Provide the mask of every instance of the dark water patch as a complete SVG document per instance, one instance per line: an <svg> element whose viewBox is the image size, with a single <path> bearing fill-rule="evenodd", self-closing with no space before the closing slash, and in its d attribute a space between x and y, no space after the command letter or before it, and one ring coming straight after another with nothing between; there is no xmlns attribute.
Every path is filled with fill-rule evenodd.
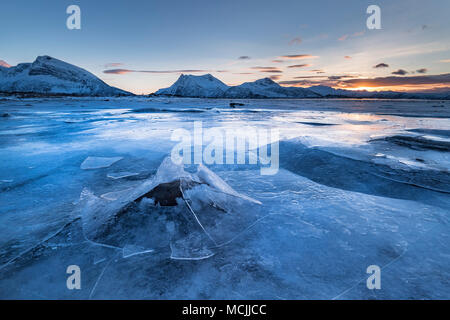
<svg viewBox="0 0 450 320"><path fill-rule="evenodd" d="M426 114L409 114L398 112L400 113L377 113L378 115L391 116L405 117L422 118L443 118L445 119L450 118L450 116L449 115L439 114L434 114L430 113Z"/></svg>
<svg viewBox="0 0 450 320"><path fill-rule="evenodd" d="M423 137L417 136L407 136L398 135L394 136L390 136L378 139L369 140L370 142L375 141L385 141L393 143L400 146L409 148L415 150L421 151L432 150L444 152L450 152L450 142L427 139Z"/></svg>
<svg viewBox="0 0 450 320"><path fill-rule="evenodd" d="M313 126L331 126L336 125L338 124L328 123L312 122L303 122L299 121L301 122L295 122L297 123Z"/></svg>
<svg viewBox="0 0 450 320"><path fill-rule="evenodd" d="M419 201L420 202L442 207L448 207L450 200L450 173L432 170L407 170L393 169L386 165L372 163L340 156L317 148L309 148L296 141L281 141L280 146L280 166L292 172L305 177L317 183L336 188L384 197Z"/></svg>
<svg viewBox="0 0 450 320"><path fill-rule="evenodd" d="M450 130L431 129L426 129L419 128L415 129L411 129L406 131L412 132L424 134L428 134L435 135L443 137L450 137Z"/></svg>
<svg viewBox="0 0 450 320"><path fill-rule="evenodd" d="M163 108L141 108L139 109L135 109L127 113L159 113L163 112L174 113L199 113L207 111L209 109L199 109L195 108L189 109L181 109Z"/></svg>

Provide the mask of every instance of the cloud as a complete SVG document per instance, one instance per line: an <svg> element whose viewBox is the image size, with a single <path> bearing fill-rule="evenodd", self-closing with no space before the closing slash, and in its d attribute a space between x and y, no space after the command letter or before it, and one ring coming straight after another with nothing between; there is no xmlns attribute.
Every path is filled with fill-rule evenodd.
<svg viewBox="0 0 450 320"><path fill-rule="evenodd" d="M445 63L450 63L450 59L443 59L445 60L440 60L440 62Z"/></svg>
<svg viewBox="0 0 450 320"><path fill-rule="evenodd" d="M271 66L253 66L255 67L251 67L251 69L263 70L276 69L278 68Z"/></svg>
<svg viewBox="0 0 450 320"><path fill-rule="evenodd" d="M285 61L282 60L276 59L271 61L274 63L281 63Z"/></svg>
<svg viewBox="0 0 450 320"><path fill-rule="evenodd" d="M352 57L347 55L348 56L344 56L345 59L352 59Z"/></svg>
<svg viewBox="0 0 450 320"><path fill-rule="evenodd" d="M241 56L237 59L241 60L245 60L252 59L248 56Z"/></svg>
<svg viewBox="0 0 450 320"><path fill-rule="evenodd" d="M385 63L380 63L376 65L372 68L385 68L389 67L389 65Z"/></svg>
<svg viewBox="0 0 450 320"><path fill-rule="evenodd" d="M329 76L328 79L331 80L339 80L345 78L351 78L355 76L345 75L341 75L339 76Z"/></svg>
<svg viewBox="0 0 450 320"><path fill-rule="evenodd" d="M300 37L297 37L293 39L289 42L289 45L301 44L302 40Z"/></svg>
<svg viewBox="0 0 450 320"><path fill-rule="evenodd" d="M108 63L104 65L105 68L109 68L118 67L123 65L123 63L113 62L115 63Z"/></svg>
<svg viewBox="0 0 450 320"><path fill-rule="evenodd" d="M271 73L282 73L283 71L278 69L274 69L272 70L260 70L260 72Z"/></svg>
<svg viewBox="0 0 450 320"><path fill-rule="evenodd" d="M310 64L298 64L296 65L291 65L286 68L300 68L313 66Z"/></svg>
<svg viewBox="0 0 450 320"><path fill-rule="evenodd" d="M109 70L104 70L103 73L108 74L117 74L138 73L144 73L159 74L180 73L201 73L210 72L207 70L188 70L190 69L184 70L163 70L159 71L155 70L140 70L120 69L107 69Z"/></svg>
<svg viewBox="0 0 450 320"><path fill-rule="evenodd" d="M323 79L328 77L325 76L298 76L294 77L294 79Z"/></svg>
<svg viewBox="0 0 450 320"><path fill-rule="evenodd" d="M406 75L408 72L402 69L398 69L397 71L392 72L392 74L397 75Z"/></svg>
<svg viewBox="0 0 450 320"><path fill-rule="evenodd" d="M274 73L281 73L283 72L279 69L275 67L273 67L267 66L269 67L263 66L258 66L254 67L251 67L251 69L258 70L259 72Z"/></svg>
<svg viewBox="0 0 450 320"><path fill-rule="evenodd" d="M341 83L351 87L372 87L395 86L415 85L434 84L445 84L450 83L450 73L445 74L436 75L414 76L403 77L393 76L361 79L351 79L342 81Z"/></svg>
<svg viewBox="0 0 450 320"><path fill-rule="evenodd" d="M423 74L427 73L428 70L426 68L422 68L415 71L418 73Z"/></svg>
<svg viewBox="0 0 450 320"><path fill-rule="evenodd" d="M136 72L136 71L125 69L107 69L109 70L104 70L103 73L108 74L126 74L132 72Z"/></svg>
<svg viewBox="0 0 450 320"><path fill-rule="evenodd" d="M292 59L307 59L318 58L318 56L314 56L309 54L300 54L296 55L284 55L279 58Z"/></svg>
<svg viewBox="0 0 450 320"><path fill-rule="evenodd" d="M344 41L350 38L361 36L365 34L365 32L363 31L359 31L361 32L356 32L351 35L347 34L342 35L340 38L337 39L340 41Z"/></svg>
<svg viewBox="0 0 450 320"><path fill-rule="evenodd" d="M336 83L332 81L312 80L288 80L286 81L280 81L279 83L280 85L297 86L304 86L323 85L327 85L332 86L336 84Z"/></svg>
<svg viewBox="0 0 450 320"><path fill-rule="evenodd" d="M279 75L273 75L269 77L271 80L278 80L282 77Z"/></svg>

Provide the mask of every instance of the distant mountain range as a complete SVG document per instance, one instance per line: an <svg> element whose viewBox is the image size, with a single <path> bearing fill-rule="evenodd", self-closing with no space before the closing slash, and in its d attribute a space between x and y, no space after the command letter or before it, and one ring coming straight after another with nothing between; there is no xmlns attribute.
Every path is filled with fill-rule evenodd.
<svg viewBox="0 0 450 320"><path fill-rule="evenodd" d="M281 86L269 78L260 79L253 82L247 82L237 86L229 86L210 74L198 76L182 74L174 84L168 88L161 89L151 95L160 96L206 98L258 99L271 98L374 98L397 99L450 99L450 92L419 93L384 91L374 92L337 89L325 86L315 86L307 88ZM40 56L32 63L21 63L13 67L4 61L0 59L0 94L13 94L51 96L60 95L83 96L114 96L133 95L132 93L110 86L88 71L60 60L47 56Z"/></svg>
<svg viewBox="0 0 450 320"><path fill-rule="evenodd" d="M281 86L269 78L260 79L253 82L247 82L237 86L228 86L210 74L200 76L190 75L181 75L177 81L170 87L158 90L154 95L159 96L193 97L204 98L234 98L238 99L263 98L371 98L394 99L450 99L450 92L422 93L399 92L387 91L376 91L376 92L336 89L326 86L315 86L307 88L293 87L285 87Z"/></svg>
<svg viewBox="0 0 450 320"><path fill-rule="evenodd" d="M6 62L1 61L0 68L0 93L13 94L42 95L63 95L86 96L110 96L131 95L131 93L125 91L108 85L97 77L89 72L83 69L49 56L40 56L32 63L21 63L14 67L9 66Z"/></svg>
<svg viewBox="0 0 450 320"><path fill-rule="evenodd" d="M237 86L228 86L210 74L200 76L188 75L181 75L177 81L173 85L168 88L158 90L154 95L161 96L196 97L207 98L315 98L322 96L308 89L292 87L283 87L268 78L261 79L254 82L247 82Z"/></svg>

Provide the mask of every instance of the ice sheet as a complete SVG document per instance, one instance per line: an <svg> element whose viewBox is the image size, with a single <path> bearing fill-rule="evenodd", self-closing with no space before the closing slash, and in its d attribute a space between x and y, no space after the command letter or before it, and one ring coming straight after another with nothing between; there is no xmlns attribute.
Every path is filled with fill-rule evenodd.
<svg viewBox="0 0 450 320"><path fill-rule="evenodd" d="M428 144L431 139L439 146L448 139L450 104L444 101L441 108L433 108L434 102L423 101L327 100L244 100L245 107L229 108L230 100L125 98L105 100L94 98L0 100L0 111L11 115L0 119L0 238L0 298L41 299L333 299L449 299L450 233L449 152ZM204 129L217 128L243 132L246 126L280 130L280 171L272 176L261 176L258 166L229 164L225 165L178 167L165 160L175 143L169 139L174 129L181 128L192 131L194 121L202 121ZM368 290L365 284L367 265L378 264L382 271L382 290ZM82 290L66 290L66 267L74 264L81 266ZM103 168L84 170L79 165L94 155L121 161L100 161ZM163 190L177 195L175 206L160 206ZM418 137L419 149L392 138L398 136ZM151 198L133 201L157 187Z"/></svg>

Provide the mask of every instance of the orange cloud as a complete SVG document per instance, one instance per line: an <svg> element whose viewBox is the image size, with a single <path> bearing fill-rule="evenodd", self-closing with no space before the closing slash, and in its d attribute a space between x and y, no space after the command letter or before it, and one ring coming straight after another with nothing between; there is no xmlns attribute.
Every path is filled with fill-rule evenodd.
<svg viewBox="0 0 450 320"><path fill-rule="evenodd" d="M179 73L202 73L209 72L211 71L205 70L188 70L190 69L184 70L163 70L159 71L155 70L140 70L120 69L110 69L108 70L104 70L103 73L108 74L117 74L138 73L145 73L158 74Z"/></svg>
<svg viewBox="0 0 450 320"><path fill-rule="evenodd" d="M295 65L291 65L286 68L296 68L309 67L313 65L310 64L299 64Z"/></svg>
<svg viewBox="0 0 450 320"><path fill-rule="evenodd" d="M341 84L350 87L380 87L403 86L428 85L441 85L450 83L450 73L445 74L435 75L415 76L411 76L403 77L393 76L372 78L358 79L351 79L342 81Z"/></svg>
<svg viewBox="0 0 450 320"><path fill-rule="evenodd" d="M299 54L295 55L284 55L279 58L292 59L311 59L318 58L318 56L314 56L309 54Z"/></svg>

